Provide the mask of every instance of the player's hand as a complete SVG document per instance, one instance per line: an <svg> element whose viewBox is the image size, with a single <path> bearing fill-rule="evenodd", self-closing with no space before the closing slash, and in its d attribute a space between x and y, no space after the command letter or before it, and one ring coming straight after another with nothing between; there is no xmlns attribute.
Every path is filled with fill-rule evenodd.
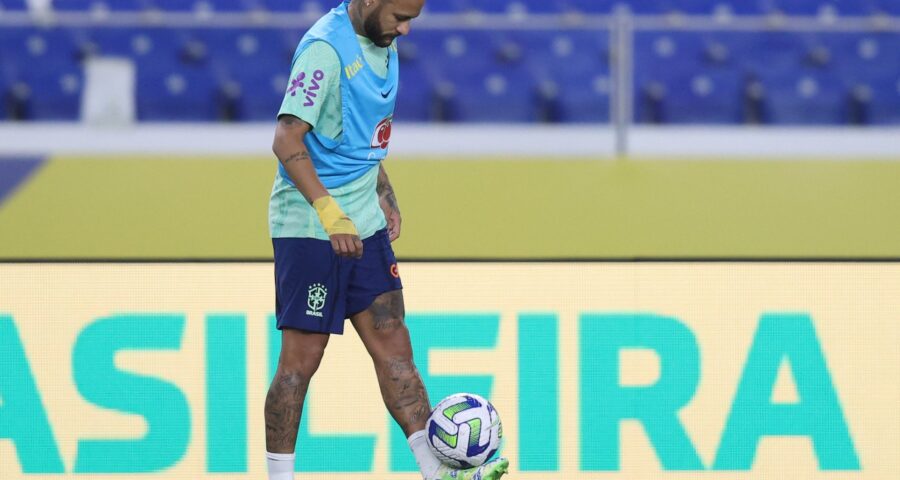
<svg viewBox="0 0 900 480"><path fill-rule="evenodd" d="M354 258L361 258L363 254L363 244L358 235L348 234L334 234L329 236L333 248L336 254L343 257Z"/></svg>
<svg viewBox="0 0 900 480"><path fill-rule="evenodd" d="M382 197L380 200L380 205L386 217L389 238L391 242L395 241L400 236L402 220L400 212L397 208L394 208L386 198Z"/></svg>
<svg viewBox="0 0 900 480"><path fill-rule="evenodd" d="M358 231L351 219L347 216L330 194L314 200L312 204L318 214L323 227L330 239L333 248L336 254L343 257L358 258L362 257L363 251L363 245L359 237Z"/></svg>

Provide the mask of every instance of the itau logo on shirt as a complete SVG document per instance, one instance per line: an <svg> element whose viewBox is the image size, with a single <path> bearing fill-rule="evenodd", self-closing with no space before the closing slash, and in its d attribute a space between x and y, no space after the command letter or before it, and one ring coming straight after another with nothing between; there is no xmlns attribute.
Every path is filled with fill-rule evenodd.
<svg viewBox="0 0 900 480"><path fill-rule="evenodd" d="M370 146L373 148L387 149L390 141L392 126L392 114L384 119L376 126Z"/></svg>
<svg viewBox="0 0 900 480"><path fill-rule="evenodd" d="M291 80L291 84L287 92L293 97L297 96L298 91L305 95L305 100L304 107L309 107L314 106L317 98L320 87L319 82L324 79L325 73L320 70L316 70L307 84L307 76L305 72L301 72L297 77Z"/></svg>
<svg viewBox="0 0 900 480"><path fill-rule="evenodd" d="M306 312L307 315L318 317L323 317L322 309L324 307L327 295L327 289L322 284L317 283L310 285L308 292L308 298L307 302L308 308Z"/></svg>

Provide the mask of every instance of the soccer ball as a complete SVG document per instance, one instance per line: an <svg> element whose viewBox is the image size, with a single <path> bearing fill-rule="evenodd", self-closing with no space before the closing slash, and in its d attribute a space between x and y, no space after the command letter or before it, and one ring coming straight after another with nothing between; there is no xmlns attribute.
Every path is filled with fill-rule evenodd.
<svg viewBox="0 0 900 480"><path fill-rule="evenodd" d="M502 425L497 411L488 401L479 395L463 393L457 393L446 398L437 404L426 423L428 444L433 453L444 463L455 468L470 468L479 466L489 460L499 448L502 436Z"/></svg>

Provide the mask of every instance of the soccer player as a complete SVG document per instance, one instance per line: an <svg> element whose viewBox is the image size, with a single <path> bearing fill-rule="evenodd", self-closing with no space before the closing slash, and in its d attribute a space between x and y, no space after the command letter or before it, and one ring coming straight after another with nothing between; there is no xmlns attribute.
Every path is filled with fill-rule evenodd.
<svg viewBox="0 0 900 480"><path fill-rule="evenodd" d="M431 407L422 380L413 361L409 333L405 325L402 287L391 242L400 236L401 216L393 189L381 162L386 157L397 90L398 64L395 39L409 32L411 20L419 15L425 0L347 0L320 19L302 38L294 56L291 79L280 110L273 149L280 162L269 204L269 223L274 248L277 328L283 333L278 367L264 403L269 480L293 479L294 452L302 406L311 379L318 367L331 334L342 334L347 317L372 357L385 406L408 437L410 447L425 480L497 480L508 470L508 460L500 458L476 468L456 470L440 463L427 446L425 426Z"/></svg>

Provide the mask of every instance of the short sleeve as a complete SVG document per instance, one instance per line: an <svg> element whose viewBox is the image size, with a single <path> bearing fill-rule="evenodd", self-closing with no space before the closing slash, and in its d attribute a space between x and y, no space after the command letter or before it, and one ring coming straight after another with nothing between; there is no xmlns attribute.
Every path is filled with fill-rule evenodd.
<svg viewBox="0 0 900 480"><path fill-rule="evenodd" d="M330 99L339 98L341 64L337 53L331 45L322 41L311 42L302 52L292 66L291 77L279 111L278 116L286 114L295 116L308 123L314 128L319 124L322 114L323 105Z"/></svg>

